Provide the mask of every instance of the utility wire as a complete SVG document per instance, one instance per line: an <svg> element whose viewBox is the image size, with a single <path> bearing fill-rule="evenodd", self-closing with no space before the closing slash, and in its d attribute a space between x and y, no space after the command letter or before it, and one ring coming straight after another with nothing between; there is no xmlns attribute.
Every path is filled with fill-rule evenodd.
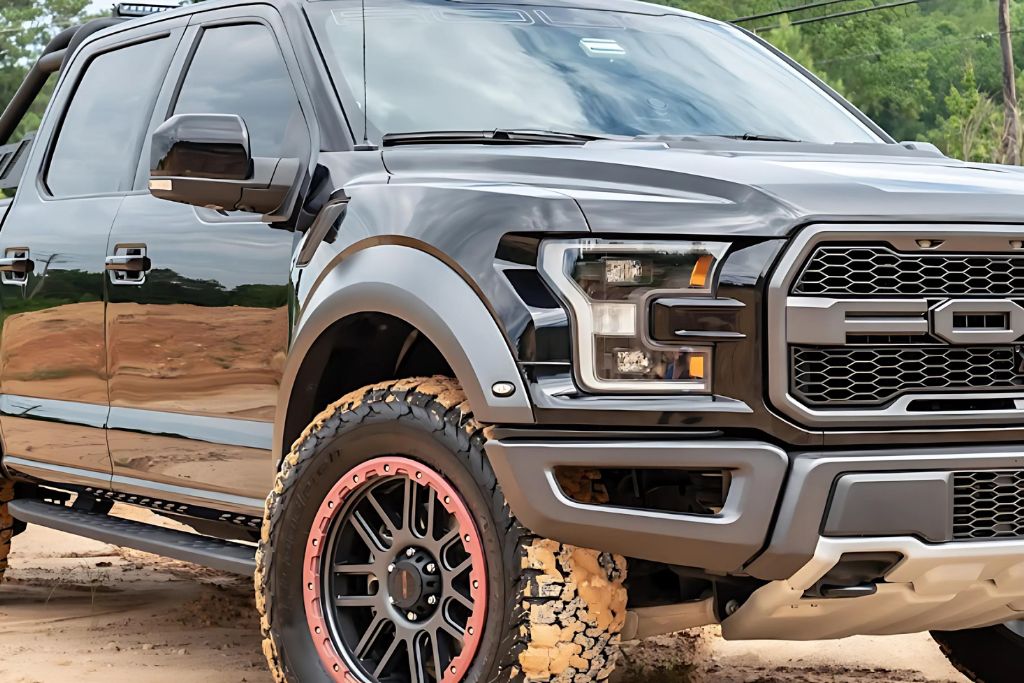
<svg viewBox="0 0 1024 683"><path fill-rule="evenodd" d="M796 20L789 23L790 26L798 26L861 15L877 11L885 10L914 5L918 5L932 0L901 0L897 2L892 2L880 5L830 14L825 16ZM756 33L774 30L784 27L782 23L773 25L757 27L752 29Z"/></svg>
<svg viewBox="0 0 1024 683"><path fill-rule="evenodd" d="M746 16L731 20L731 23L742 23L760 19L770 18L782 15L804 11L838 4L853 1L851 0L821 0L803 5Z"/></svg>

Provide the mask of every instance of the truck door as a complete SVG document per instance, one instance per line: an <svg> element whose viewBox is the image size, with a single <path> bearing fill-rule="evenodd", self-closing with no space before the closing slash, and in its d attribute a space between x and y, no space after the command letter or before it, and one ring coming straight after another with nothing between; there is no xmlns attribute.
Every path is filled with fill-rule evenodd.
<svg viewBox="0 0 1024 683"><path fill-rule="evenodd" d="M139 153L167 67L184 27L168 24L148 32L116 33L88 43L66 68L32 150L20 187L0 232L0 424L4 438L5 464L11 469L42 478L107 488L110 484L111 466L104 431L108 410L104 316L105 260L110 229L125 196L133 191Z"/></svg>
<svg viewBox="0 0 1024 683"><path fill-rule="evenodd" d="M134 263L134 270L110 273L107 319L111 409L108 438L114 466L114 488L120 492L164 497L187 504L259 515L275 471L270 454L273 423L289 337L290 264L297 234L264 224L256 214L220 213L138 194L127 198L113 228L108 256ZM294 85L300 78L277 16L271 8L246 7L246 17L238 11L201 13L194 19L181 49L188 54L179 87L166 94L154 127L173 115L189 113L238 114L247 124L254 156L309 158L312 143L305 113L311 110Z"/></svg>

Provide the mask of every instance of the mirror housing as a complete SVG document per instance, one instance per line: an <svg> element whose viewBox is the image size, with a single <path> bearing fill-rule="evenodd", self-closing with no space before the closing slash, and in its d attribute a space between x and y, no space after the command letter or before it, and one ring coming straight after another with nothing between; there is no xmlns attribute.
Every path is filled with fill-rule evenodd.
<svg viewBox="0 0 1024 683"><path fill-rule="evenodd" d="M300 170L300 159L252 158L248 129L243 119L236 115L210 114L184 114L171 117L155 131L152 137L149 189L152 195L161 199L225 211L244 211L268 215L279 214L293 193Z"/></svg>

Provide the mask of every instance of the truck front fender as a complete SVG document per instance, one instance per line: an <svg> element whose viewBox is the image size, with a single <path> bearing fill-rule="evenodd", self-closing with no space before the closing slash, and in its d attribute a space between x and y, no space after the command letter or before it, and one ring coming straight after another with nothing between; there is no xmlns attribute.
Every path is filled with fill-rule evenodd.
<svg viewBox="0 0 1024 683"><path fill-rule="evenodd" d="M476 416L481 422L497 424L528 424L534 421L532 408L522 375L507 341L494 317L473 288L454 270L436 257L414 247L386 244L365 248L339 258L319 276L315 288L300 305L288 360L284 370L275 425L275 461L279 461L289 444L285 443L288 408L303 361L318 339L336 322L358 313L384 313L403 320L429 339L445 357L463 388ZM498 382L510 383L515 389L510 396L496 396L491 387Z"/></svg>

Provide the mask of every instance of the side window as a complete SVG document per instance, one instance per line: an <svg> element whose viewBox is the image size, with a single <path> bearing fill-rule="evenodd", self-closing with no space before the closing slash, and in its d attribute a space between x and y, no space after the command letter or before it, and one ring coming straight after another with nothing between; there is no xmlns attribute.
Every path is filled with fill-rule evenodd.
<svg viewBox="0 0 1024 683"><path fill-rule="evenodd" d="M46 186L55 197L122 192L132 190L144 136L148 129L157 95L166 73L173 48L173 40L162 38L102 53L90 62L78 84L65 114L47 171Z"/></svg>
<svg viewBox="0 0 1024 683"><path fill-rule="evenodd" d="M181 89L173 114L237 114L243 118L248 128L253 157L304 157L308 152L308 131L291 78L273 33L263 24L243 24L208 29L204 32Z"/></svg>

